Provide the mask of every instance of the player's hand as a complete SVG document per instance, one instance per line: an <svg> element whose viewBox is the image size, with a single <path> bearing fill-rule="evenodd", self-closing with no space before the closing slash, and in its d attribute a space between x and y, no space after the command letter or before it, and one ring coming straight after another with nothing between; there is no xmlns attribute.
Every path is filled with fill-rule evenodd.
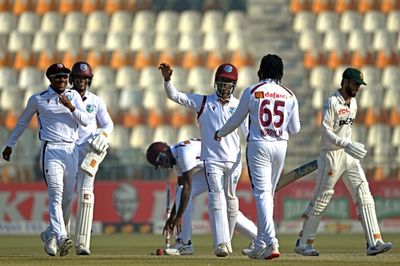
<svg viewBox="0 0 400 266"><path fill-rule="evenodd" d="M88 142L96 152L101 153L106 150L107 150L109 146L108 142L108 135L106 131L102 129L97 129L96 134L98 135L92 136L94 137L88 139Z"/></svg>
<svg viewBox="0 0 400 266"><path fill-rule="evenodd" d="M4 160L9 161L10 161L11 154L12 152L12 148L8 146L3 150L2 155Z"/></svg>
<svg viewBox="0 0 400 266"><path fill-rule="evenodd" d="M167 220L163 229L163 233L161 234L166 235L169 233L171 234L173 233L174 223L174 218L175 218L172 214Z"/></svg>
<svg viewBox="0 0 400 266"><path fill-rule="evenodd" d="M214 139L215 140L219 142L221 141L222 137L219 137L218 134L219 130L218 130L215 132Z"/></svg>
<svg viewBox="0 0 400 266"><path fill-rule="evenodd" d="M358 142L354 142L347 145L344 150L347 153L351 156L356 159L361 159L365 157L367 153L367 150L365 149L363 144Z"/></svg>
<svg viewBox="0 0 400 266"><path fill-rule="evenodd" d="M173 71L173 70L169 64L165 63L161 63L159 66L159 68L161 71L162 76L163 76L165 81L169 81L171 78Z"/></svg>
<svg viewBox="0 0 400 266"><path fill-rule="evenodd" d="M69 100L63 93L59 98L59 102L69 109L72 113L75 109L75 108Z"/></svg>
<svg viewBox="0 0 400 266"><path fill-rule="evenodd" d="M176 217L174 220L173 228L176 228L177 234L178 236L182 231L182 226L183 222L182 221L182 217Z"/></svg>

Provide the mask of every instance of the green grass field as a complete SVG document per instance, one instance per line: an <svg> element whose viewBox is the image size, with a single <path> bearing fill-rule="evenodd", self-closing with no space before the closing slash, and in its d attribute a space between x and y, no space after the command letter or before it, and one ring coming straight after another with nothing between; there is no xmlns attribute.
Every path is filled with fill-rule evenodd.
<svg viewBox="0 0 400 266"><path fill-rule="evenodd" d="M43 246L39 236L0 236L0 265L115 265L183 265L187 266L198 265L228 265L232 266L239 265L263 265L271 263L275 265L291 265L296 266L313 264L314 265L400 265L400 234L385 234L385 240L394 243L394 248L387 253L373 257L365 256L365 243L361 234L343 234L319 235L316 243L321 255L317 257L304 257L294 253L293 248L296 239L295 235L279 235L281 257L270 261L260 261L252 260L241 254L241 249L247 246L250 241L239 235L235 236L233 243L234 254L226 258L217 258L213 253L211 245L211 235L194 235L193 240L196 256L151 256L151 252L162 246L163 236L151 235L131 234L133 235L115 235L93 236L92 241L92 256L79 257L72 253L65 257L50 257L44 253Z"/></svg>

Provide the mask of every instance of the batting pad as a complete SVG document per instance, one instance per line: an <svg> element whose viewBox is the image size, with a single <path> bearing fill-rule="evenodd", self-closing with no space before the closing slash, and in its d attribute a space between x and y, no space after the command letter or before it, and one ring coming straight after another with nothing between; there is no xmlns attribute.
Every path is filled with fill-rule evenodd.
<svg viewBox="0 0 400 266"><path fill-rule="evenodd" d="M376 241L381 239L381 236L376 214L374 200L370 192L367 182L363 182L358 188L357 199L357 207L358 213L361 219L360 220L366 235L367 240L370 246L376 246Z"/></svg>
<svg viewBox="0 0 400 266"><path fill-rule="evenodd" d="M300 237L299 246L304 247L308 244L313 242L315 238L321 218L322 214L328 205L333 194L334 194L334 190L329 190L324 192L308 205L306 210L304 214L305 219L303 224L303 228Z"/></svg>
<svg viewBox="0 0 400 266"><path fill-rule="evenodd" d="M315 206L310 209L310 215L317 216L321 216L324 211L328 205L333 194L334 194L334 190L324 191L319 197L318 196L315 200L313 205Z"/></svg>
<svg viewBox="0 0 400 266"><path fill-rule="evenodd" d="M78 198L78 208L76 222L76 229L75 233L76 237L76 246L82 246L89 250L90 248L90 243L92 224L93 218L94 200L94 196L93 192L82 190Z"/></svg>

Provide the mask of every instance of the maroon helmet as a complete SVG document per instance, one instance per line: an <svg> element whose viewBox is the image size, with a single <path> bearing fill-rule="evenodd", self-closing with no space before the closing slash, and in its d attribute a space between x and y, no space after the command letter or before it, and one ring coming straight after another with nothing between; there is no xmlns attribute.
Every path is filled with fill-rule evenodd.
<svg viewBox="0 0 400 266"><path fill-rule="evenodd" d="M229 79L233 81L237 81L238 77L238 73L237 69L234 65L227 63L220 65L217 70L215 75L215 79L216 81L218 77L221 77Z"/></svg>
<svg viewBox="0 0 400 266"><path fill-rule="evenodd" d="M237 81L238 77L238 73L237 69L234 65L227 63L226 63L219 66L215 74L215 81L214 86L217 94L219 98L223 100L224 102L228 100L234 91Z"/></svg>
<svg viewBox="0 0 400 266"><path fill-rule="evenodd" d="M157 158L159 157L160 153L165 152L170 147L164 142L153 142L148 148L146 154L147 161L151 164L156 167L158 166Z"/></svg>
<svg viewBox="0 0 400 266"><path fill-rule="evenodd" d="M74 64L71 70L69 81L70 84L73 85L74 79L78 77L84 77L89 78L88 86L90 87L93 75L91 66L87 62L81 61L79 61Z"/></svg>

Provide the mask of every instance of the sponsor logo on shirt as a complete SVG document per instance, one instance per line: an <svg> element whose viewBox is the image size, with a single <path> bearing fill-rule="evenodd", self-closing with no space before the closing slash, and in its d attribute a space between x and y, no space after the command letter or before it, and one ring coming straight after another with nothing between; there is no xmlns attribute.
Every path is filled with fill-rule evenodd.
<svg viewBox="0 0 400 266"><path fill-rule="evenodd" d="M91 104L87 104L86 106L86 110L88 113L92 113L94 110L94 106Z"/></svg>
<svg viewBox="0 0 400 266"><path fill-rule="evenodd" d="M229 113L232 115L236 110L236 108L234 107L230 107L229 109Z"/></svg>
<svg viewBox="0 0 400 266"><path fill-rule="evenodd" d="M255 97L256 99L269 98L278 99L276 98L288 99L288 96L284 94L280 94L275 92L271 93L272 92L266 92L258 91L260 92L255 92Z"/></svg>
<svg viewBox="0 0 400 266"><path fill-rule="evenodd" d="M264 98L264 93L260 91L261 92L255 92L255 97L256 99L260 99Z"/></svg>
<svg viewBox="0 0 400 266"><path fill-rule="evenodd" d="M339 126L351 124L350 125L354 124L353 123L354 119L352 118L346 118L348 119L340 120L339 121Z"/></svg>
<svg viewBox="0 0 400 266"><path fill-rule="evenodd" d="M338 112L339 115L345 115L349 113L351 111L347 108L342 108L344 109L339 109Z"/></svg>

